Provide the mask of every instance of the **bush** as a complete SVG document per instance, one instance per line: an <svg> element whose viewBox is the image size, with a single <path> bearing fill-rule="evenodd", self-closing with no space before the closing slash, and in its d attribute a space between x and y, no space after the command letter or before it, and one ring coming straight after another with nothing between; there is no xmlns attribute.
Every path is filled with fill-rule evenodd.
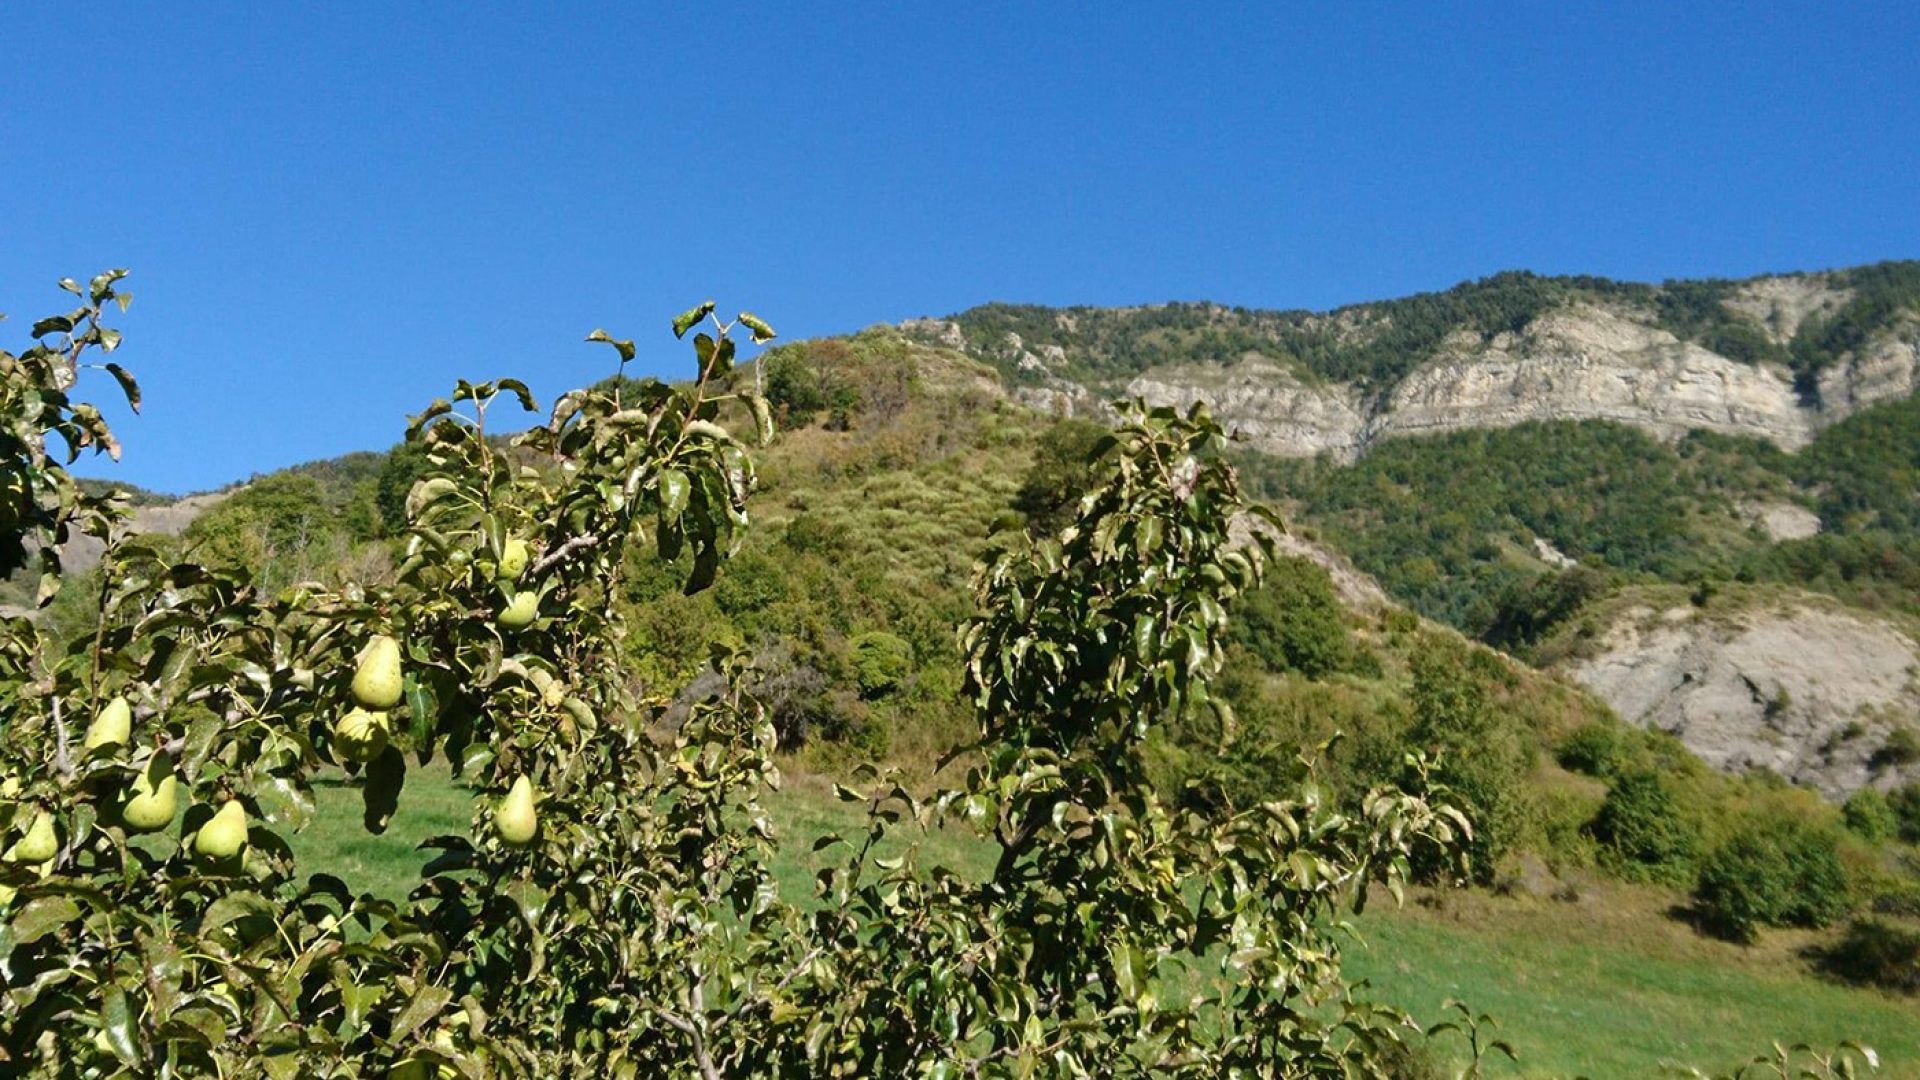
<svg viewBox="0 0 1920 1080"><path fill-rule="evenodd" d="M911 672L913 659L911 647L901 638L883 631L871 631L855 636L851 642L851 653L856 683L863 698L871 699L885 696L896 691Z"/></svg>
<svg viewBox="0 0 1920 1080"><path fill-rule="evenodd" d="M1876 844L1893 838L1899 833L1899 821L1886 795L1877 789L1863 788L1850 796L1842 807L1843 820L1848 828L1863 839Z"/></svg>
<svg viewBox="0 0 1920 1080"><path fill-rule="evenodd" d="M1524 780L1532 759L1531 747L1515 723L1492 708L1492 675L1488 655L1456 640L1432 634L1414 656L1411 700L1415 719L1408 736L1413 746L1430 751L1438 760L1430 778L1447 792L1447 798L1470 818L1474 832L1466 851L1472 879L1488 883L1499 863L1525 830L1530 811ZM1422 876L1432 878L1441 867L1428 862L1420 867Z"/></svg>
<svg viewBox="0 0 1920 1080"><path fill-rule="evenodd" d="M1906 842L1920 844L1920 782L1911 782L1889 794L1888 801L1896 820L1899 837Z"/></svg>
<svg viewBox="0 0 1920 1080"><path fill-rule="evenodd" d="M1073 518L1075 505L1083 493L1090 488L1094 470L1093 450L1108 433L1105 427L1091 421L1077 418L1060 420L1041 434L1036 444L1033 459L1014 498L1014 507L1026 516L1029 529L1037 535L1051 534Z"/></svg>
<svg viewBox="0 0 1920 1080"><path fill-rule="evenodd" d="M1276 558L1262 587L1245 597L1234 633L1236 640L1275 671L1294 670L1312 679L1345 669L1353 656L1343 608L1326 569L1301 556Z"/></svg>
<svg viewBox="0 0 1920 1080"><path fill-rule="evenodd" d="M1866 984L1909 993L1920 992L1920 931L1878 919L1865 918L1853 920L1841 941L1820 954L1822 969L1849 982Z"/></svg>
<svg viewBox="0 0 1920 1080"><path fill-rule="evenodd" d="M1691 871L1698 847L1696 832L1682 815L1677 799L1656 773L1636 772L1621 777L1610 790L1592 824L1592 833L1601 846L1604 864L1628 879L1672 883L1682 883Z"/></svg>
<svg viewBox="0 0 1920 1080"><path fill-rule="evenodd" d="M1848 882L1834 835L1792 819L1777 818L1743 826L1705 860L1701 867L1695 890L1696 907L1704 925L1712 932L1736 941L1751 942L1761 927L1823 927L1848 909Z"/></svg>
<svg viewBox="0 0 1920 1080"><path fill-rule="evenodd" d="M1920 738L1910 726L1902 725L1891 730L1882 746L1872 757L1871 763L1874 768L1881 769L1909 764L1920 759Z"/></svg>
<svg viewBox="0 0 1920 1080"><path fill-rule="evenodd" d="M1583 725L1568 734L1555 750L1556 761L1570 771L1604 779L1616 777L1626 756L1625 734L1618 725L1597 721Z"/></svg>

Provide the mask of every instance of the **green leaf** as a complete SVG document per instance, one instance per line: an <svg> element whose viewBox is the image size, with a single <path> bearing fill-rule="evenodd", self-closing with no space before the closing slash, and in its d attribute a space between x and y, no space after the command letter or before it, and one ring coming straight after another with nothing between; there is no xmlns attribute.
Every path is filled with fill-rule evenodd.
<svg viewBox="0 0 1920 1080"><path fill-rule="evenodd" d="M369 831L377 834L385 832L396 809L400 792L404 784L406 769L405 759L396 747L389 745L367 768L363 793L364 810L363 823Z"/></svg>
<svg viewBox="0 0 1920 1080"><path fill-rule="evenodd" d="M105 993L100 1016L101 1025L112 1051L124 1064L131 1065L136 1062L137 1050L133 1028L133 1020L124 989L116 985L109 985Z"/></svg>
<svg viewBox="0 0 1920 1080"><path fill-rule="evenodd" d="M10 924L15 945L27 945L79 918L81 909L69 896L40 896L28 902L16 912Z"/></svg>
<svg viewBox="0 0 1920 1080"><path fill-rule="evenodd" d="M675 469L662 471L659 481L659 489L661 505L661 515L664 520L676 520L685 512L691 491L691 484L685 472Z"/></svg>
<svg viewBox="0 0 1920 1080"><path fill-rule="evenodd" d="M715 309L715 303L710 300L682 313L673 320L673 331L676 338L682 338L688 330L705 318Z"/></svg>
<svg viewBox="0 0 1920 1080"><path fill-rule="evenodd" d="M616 339L612 337L603 329L596 329L584 339L591 342L602 342L610 345L617 350L623 363L632 361L636 354L636 347L631 339Z"/></svg>
<svg viewBox="0 0 1920 1080"><path fill-rule="evenodd" d="M269 901L256 892L238 890L221 897L210 905L202 917L199 929L202 934L207 934L244 918L272 917L274 909Z"/></svg>
<svg viewBox="0 0 1920 1080"><path fill-rule="evenodd" d="M303 829L310 820L314 810L314 802L311 794L300 787L293 778L275 775L269 777L256 785L253 794L260 813L270 824L282 824L295 831Z"/></svg>
<svg viewBox="0 0 1920 1080"><path fill-rule="evenodd" d="M454 996L451 991L430 984L419 987L407 1004L395 1018L388 1036L391 1043L400 1044L411 1034L440 1013Z"/></svg>
<svg viewBox="0 0 1920 1080"><path fill-rule="evenodd" d="M56 315L43 318L33 323L30 331L33 337L37 338L56 333L63 333L70 332L76 325L75 319L69 316Z"/></svg>
<svg viewBox="0 0 1920 1080"><path fill-rule="evenodd" d="M758 394L746 394L748 403L754 417L759 446L771 445L775 434L775 429L770 406L766 398Z"/></svg>
<svg viewBox="0 0 1920 1080"><path fill-rule="evenodd" d="M142 399L140 388L131 374L122 366L116 363L108 363L103 366L119 383L131 410L137 414L140 410Z"/></svg>
<svg viewBox="0 0 1920 1080"><path fill-rule="evenodd" d="M774 330L765 322L753 314L747 312L743 312L738 315L737 320L740 324L746 326L752 333L752 341L758 345L772 340L777 336Z"/></svg>

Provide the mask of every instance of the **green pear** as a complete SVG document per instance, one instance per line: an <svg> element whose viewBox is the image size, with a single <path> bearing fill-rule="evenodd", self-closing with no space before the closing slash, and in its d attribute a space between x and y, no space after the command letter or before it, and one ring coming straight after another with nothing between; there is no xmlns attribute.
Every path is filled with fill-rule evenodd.
<svg viewBox="0 0 1920 1080"><path fill-rule="evenodd" d="M502 841L510 846L523 846L532 842L538 831L539 824L534 790L528 778L522 775L515 780L507 795L497 806L494 813L495 828Z"/></svg>
<svg viewBox="0 0 1920 1080"><path fill-rule="evenodd" d="M390 733L389 719L385 712L373 712L357 707L340 716L333 729L333 748L344 761L367 762L378 756L387 746Z"/></svg>
<svg viewBox="0 0 1920 1080"><path fill-rule="evenodd" d="M222 805L212 818L202 825L195 837L193 844L194 852L213 861L228 859L240 853L248 843L248 828L245 810L238 799L231 799Z"/></svg>
<svg viewBox="0 0 1920 1080"><path fill-rule="evenodd" d="M125 745L131 737L131 716L130 705L124 696L116 696L99 711L88 728L85 737L85 748L89 751L108 745Z"/></svg>
<svg viewBox="0 0 1920 1080"><path fill-rule="evenodd" d="M523 575L529 562L529 549L525 541L517 538L510 538L505 542L496 571L497 579L502 581L517 582Z"/></svg>
<svg viewBox="0 0 1920 1080"><path fill-rule="evenodd" d="M403 689L400 645L390 636L376 634L359 654L358 663L351 685L352 696L359 705L366 709L380 711L391 709L401 702Z"/></svg>
<svg viewBox="0 0 1920 1080"><path fill-rule="evenodd" d="M176 811L178 784L169 760L162 756L156 756L146 769L136 776L131 786L131 794L122 811L122 821L129 833L149 833L165 828L172 823Z"/></svg>
<svg viewBox="0 0 1920 1080"><path fill-rule="evenodd" d="M538 616L539 594L529 591L523 591L515 594L506 607L502 609L497 617L497 625L508 630L520 630L530 625Z"/></svg>
<svg viewBox="0 0 1920 1080"><path fill-rule="evenodd" d="M54 858L58 851L58 840L52 815L42 809L36 816L24 836L10 847L5 856L8 861L24 864L39 864Z"/></svg>

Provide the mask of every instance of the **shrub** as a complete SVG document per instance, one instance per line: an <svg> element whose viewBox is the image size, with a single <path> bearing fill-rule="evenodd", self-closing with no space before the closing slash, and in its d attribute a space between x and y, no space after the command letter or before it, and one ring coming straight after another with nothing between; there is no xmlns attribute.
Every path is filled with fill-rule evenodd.
<svg viewBox="0 0 1920 1080"><path fill-rule="evenodd" d="M1072 518L1074 505L1087 489L1094 470L1093 453L1108 432L1104 426L1085 419L1071 418L1058 421L1042 433L1036 443L1033 459L1015 496L1014 507L1026 516L1029 528L1037 535L1052 533Z"/></svg>
<svg viewBox="0 0 1920 1080"><path fill-rule="evenodd" d="M1555 757L1559 764L1570 771L1605 779L1616 776L1625 756L1625 733L1618 725L1601 721L1594 721L1581 726L1567 735L1555 750Z"/></svg>
<svg viewBox="0 0 1920 1080"><path fill-rule="evenodd" d="M1835 976L1850 982L1866 984L1909 993L1920 992L1920 931L1875 918L1863 918L1852 921L1842 939L1819 955L1821 966Z"/></svg>
<svg viewBox="0 0 1920 1080"><path fill-rule="evenodd" d="M1600 844L1606 866L1629 879L1675 883L1684 882L1692 868L1698 844L1695 830L1683 817L1677 799L1656 773L1634 772L1621 777L1612 787L1591 826L1594 837Z"/></svg>
<svg viewBox="0 0 1920 1080"><path fill-rule="evenodd" d="M1920 759L1920 738L1910 726L1900 725L1890 732L1880 749L1876 751L1871 760L1872 767L1881 769L1909 764Z"/></svg>
<svg viewBox="0 0 1920 1080"><path fill-rule="evenodd" d="M1909 783L1889 794L1888 800L1897 823L1899 837L1906 842L1920 844L1920 781Z"/></svg>
<svg viewBox="0 0 1920 1080"><path fill-rule="evenodd" d="M1876 843L1892 839L1898 835L1900 823L1885 793L1873 788L1863 788L1850 795L1842 807L1843 820L1848 828L1863 839Z"/></svg>
<svg viewBox="0 0 1920 1080"><path fill-rule="evenodd" d="M1301 556L1276 558L1265 584L1245 598L1234 634L1236 640L1275 671L1294 670L1310 678L1318 678L1346 668L1352 653L1343 607L1326 570Z"/></svg>
<svg viewBox="0 0 1920 1080"><path fill-rule="evenodd" d="M1531 748L1515 722L1492 709L1492 674L1481 654L1461 641L1432 634L1414 657L1411 697L1415 719L1408 736L1412 744L1433 754L1438 760L1430 778L1444 788L1450 801L1469 816L1474 830L1467 852L1470 876L1481 884L1490 881L1498 863L1525 830L1530 810L1523 779L1531 764ZM1432 877L1441 868L1429 861L1420 866L1423 876Z"/></svg>
<svg viewBox="0 0 1920 1080"><path fill-rule="evenodd" d="M869 699L885 696L897 690L910 673L913 661L912 649L903 639L883 631L868 631L852 638L850 648L856 683L862 697Z"/></svg>
<svg viewBox="0 0 1920 1080"><path fill-rule="evenodd" d="M1823 927L1847 909L1849 888L1834 835L1790 818L1774 818L1744 825L1706 858L1700 869L1694 896L1701 921L1710 931L1735 941L1752 942L1760 928L1788 926Z"/></svg>

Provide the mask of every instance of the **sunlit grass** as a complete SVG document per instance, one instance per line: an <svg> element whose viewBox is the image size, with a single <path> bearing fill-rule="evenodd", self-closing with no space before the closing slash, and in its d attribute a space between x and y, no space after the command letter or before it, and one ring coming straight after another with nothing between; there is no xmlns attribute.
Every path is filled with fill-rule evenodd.
<svg viewBox="0 0 1920 1080"><path fill-rule="evenodd" d="M1493 1016L1522 1055L1518 1067L1495 1066L1491 1075L1636 1078L1659 1075L1663 1061L1722 1070L1766 1049L1774 1040L1830 1046L1848 1038L1874 1046L1883 1057L1882 1077L1920 1079L1920 1002L1831 984L1810 975L1793 954L1799 940L1780 936L1754 950L1703 939L1662 914L1670 895L1608 884L1579 904L1503 899L1480 894L1450 894L1437 906L1388 910L1386 897L1357 922L1366 943L1348 948L1348 972L1369 982L1373 997L1406 1009L1424 1024L1439 1020L1443 1001L1456 997ZM302 865L394 899L403 897L430 855L415 848L426 836L467 830L474 799L439 767L413 771L391 828L381 837L364 832L358 791L339 783L320 788L315 823L295 840ZM784 848L775 870L784 898L801 905L812 902L816 872L845 858L845 848L812 851L812 840L831 832L860 844L865 826L864 804L838 801L826 784L803 777L765 799ZM986 874L992 853L979 839L958 831L937 831L920 839L923 865L943 864L971 877ZM890 838L880 853L898 856L906 841ZM1456 1040L1442 1045L1450 1055L1461 1048Z"/></svg>

